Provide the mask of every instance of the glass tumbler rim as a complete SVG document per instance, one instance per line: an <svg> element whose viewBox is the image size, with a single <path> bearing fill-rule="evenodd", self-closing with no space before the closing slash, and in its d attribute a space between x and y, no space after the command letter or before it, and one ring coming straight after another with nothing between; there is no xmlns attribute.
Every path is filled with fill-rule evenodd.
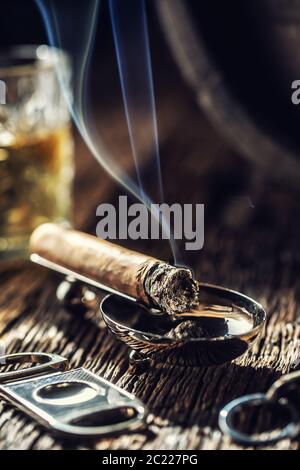
<svg viewBox="0 0 300 470"><path fill-rule="evenodd" d="M68 66L70 65L70 59L68 53L62 49L44 44L35 44L29 45L23 44L25 45L14 45L0 48L0 79L14 77L29 75L49 70L54 69L57 61ZM3 61L8 61L7 65L2 65Z"/></svg>

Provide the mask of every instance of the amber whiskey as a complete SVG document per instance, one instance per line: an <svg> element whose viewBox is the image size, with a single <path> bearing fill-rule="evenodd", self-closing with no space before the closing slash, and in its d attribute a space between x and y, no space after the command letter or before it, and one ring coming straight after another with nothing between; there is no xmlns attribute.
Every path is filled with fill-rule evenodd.
<svg viewBox="0 0 300 470"><path fill-rule="evenodd" d="M8 145L0 145L0 259L16 257L22 257L26 254L28 238L33 229L40 224L49 221L59 222L70 218L71 206L71 186L73 174L73 143L69 124L64 127L49 131L40 131L34 135L19 136Z"/></svg>

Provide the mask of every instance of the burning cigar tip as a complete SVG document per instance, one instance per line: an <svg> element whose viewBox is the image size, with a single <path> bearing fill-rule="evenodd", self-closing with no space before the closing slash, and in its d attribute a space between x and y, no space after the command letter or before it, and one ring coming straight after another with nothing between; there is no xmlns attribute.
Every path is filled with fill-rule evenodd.
<svg viewBox="0 0 300 470"><path fill-rule="evenodd" d="M188 310L194 307L198 304L198 287L197 282L193 279L192 272L188 269L175 267L166 263L159 263L148 275L145 280L145 291L156 305L169 314L172 315Z"/></svg>

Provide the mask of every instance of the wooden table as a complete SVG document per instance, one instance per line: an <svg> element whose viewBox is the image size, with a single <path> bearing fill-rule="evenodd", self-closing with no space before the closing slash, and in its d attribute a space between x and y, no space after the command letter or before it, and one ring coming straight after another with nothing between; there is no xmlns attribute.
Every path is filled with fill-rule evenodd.
<svg viewBox="0 0 300 470"><path fill-rule="evenodd" d="M160 366L144 369L129 364L127 347L108 334L98 312L76 315L62 309L55 298L55 291L59 278L27 263L1 272L0 313L0 340L9 352L34 351L54 352L69 358L71 366L84 366L138 396L150 409L146 430L116 437L100 439L94 444L70 442L56 439L22 414L3 402L0 405L0 449L53 449L76 448L119 449L218 449L239 448L221 435L217 423L218 413L222 405L241 394L266 391L275 379L293 368L299 358L300 331L299 230L299 198L271 183L232 150L211 127L200 113L191 96L177 75L172 86L164 79L158 88L157 97L163 176L167 202L192 202L205 203L205 245L203 251L186 254L183 260L193 268L198 279L234 288L254 297L266 307L268 319L264 336L252 351L232 363L217 367L193 368L170 367L166 369ZM77 139L77 169L74 210L75 225L95 234L95 207L102 202L114 202L119 194L125 194L92 158L81 141ZM103 138L112 154L131 169L132 161L120 104L114 106L107 100L102 109L100 119ZM143 242L128 242L131 247L167 259L171 256L168 244L164 242ZM285 441L273 447L298 449L300 439L293 442ZM145 156L150 148L145 136ZM155 191L156 182L150 180L149 185ZM147 175L149 163L143 168Z"/></svg>

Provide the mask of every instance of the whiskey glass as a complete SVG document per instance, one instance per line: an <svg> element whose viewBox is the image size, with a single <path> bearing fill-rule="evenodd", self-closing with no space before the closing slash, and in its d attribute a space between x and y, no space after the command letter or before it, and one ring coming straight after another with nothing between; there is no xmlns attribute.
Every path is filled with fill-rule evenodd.
<svg viewBox="0 0 300 470"><path fill-rule="evenodd" d="M71 213L71 194L73 175L73 143L68 102L70 98L71 68L69 58L65 52L45 45L38 46L17 46L0 52L0 203L0 261L22 258L26 258L28 239L33 229L40 224L48 221L55 222L69 221Z"/></svg>

